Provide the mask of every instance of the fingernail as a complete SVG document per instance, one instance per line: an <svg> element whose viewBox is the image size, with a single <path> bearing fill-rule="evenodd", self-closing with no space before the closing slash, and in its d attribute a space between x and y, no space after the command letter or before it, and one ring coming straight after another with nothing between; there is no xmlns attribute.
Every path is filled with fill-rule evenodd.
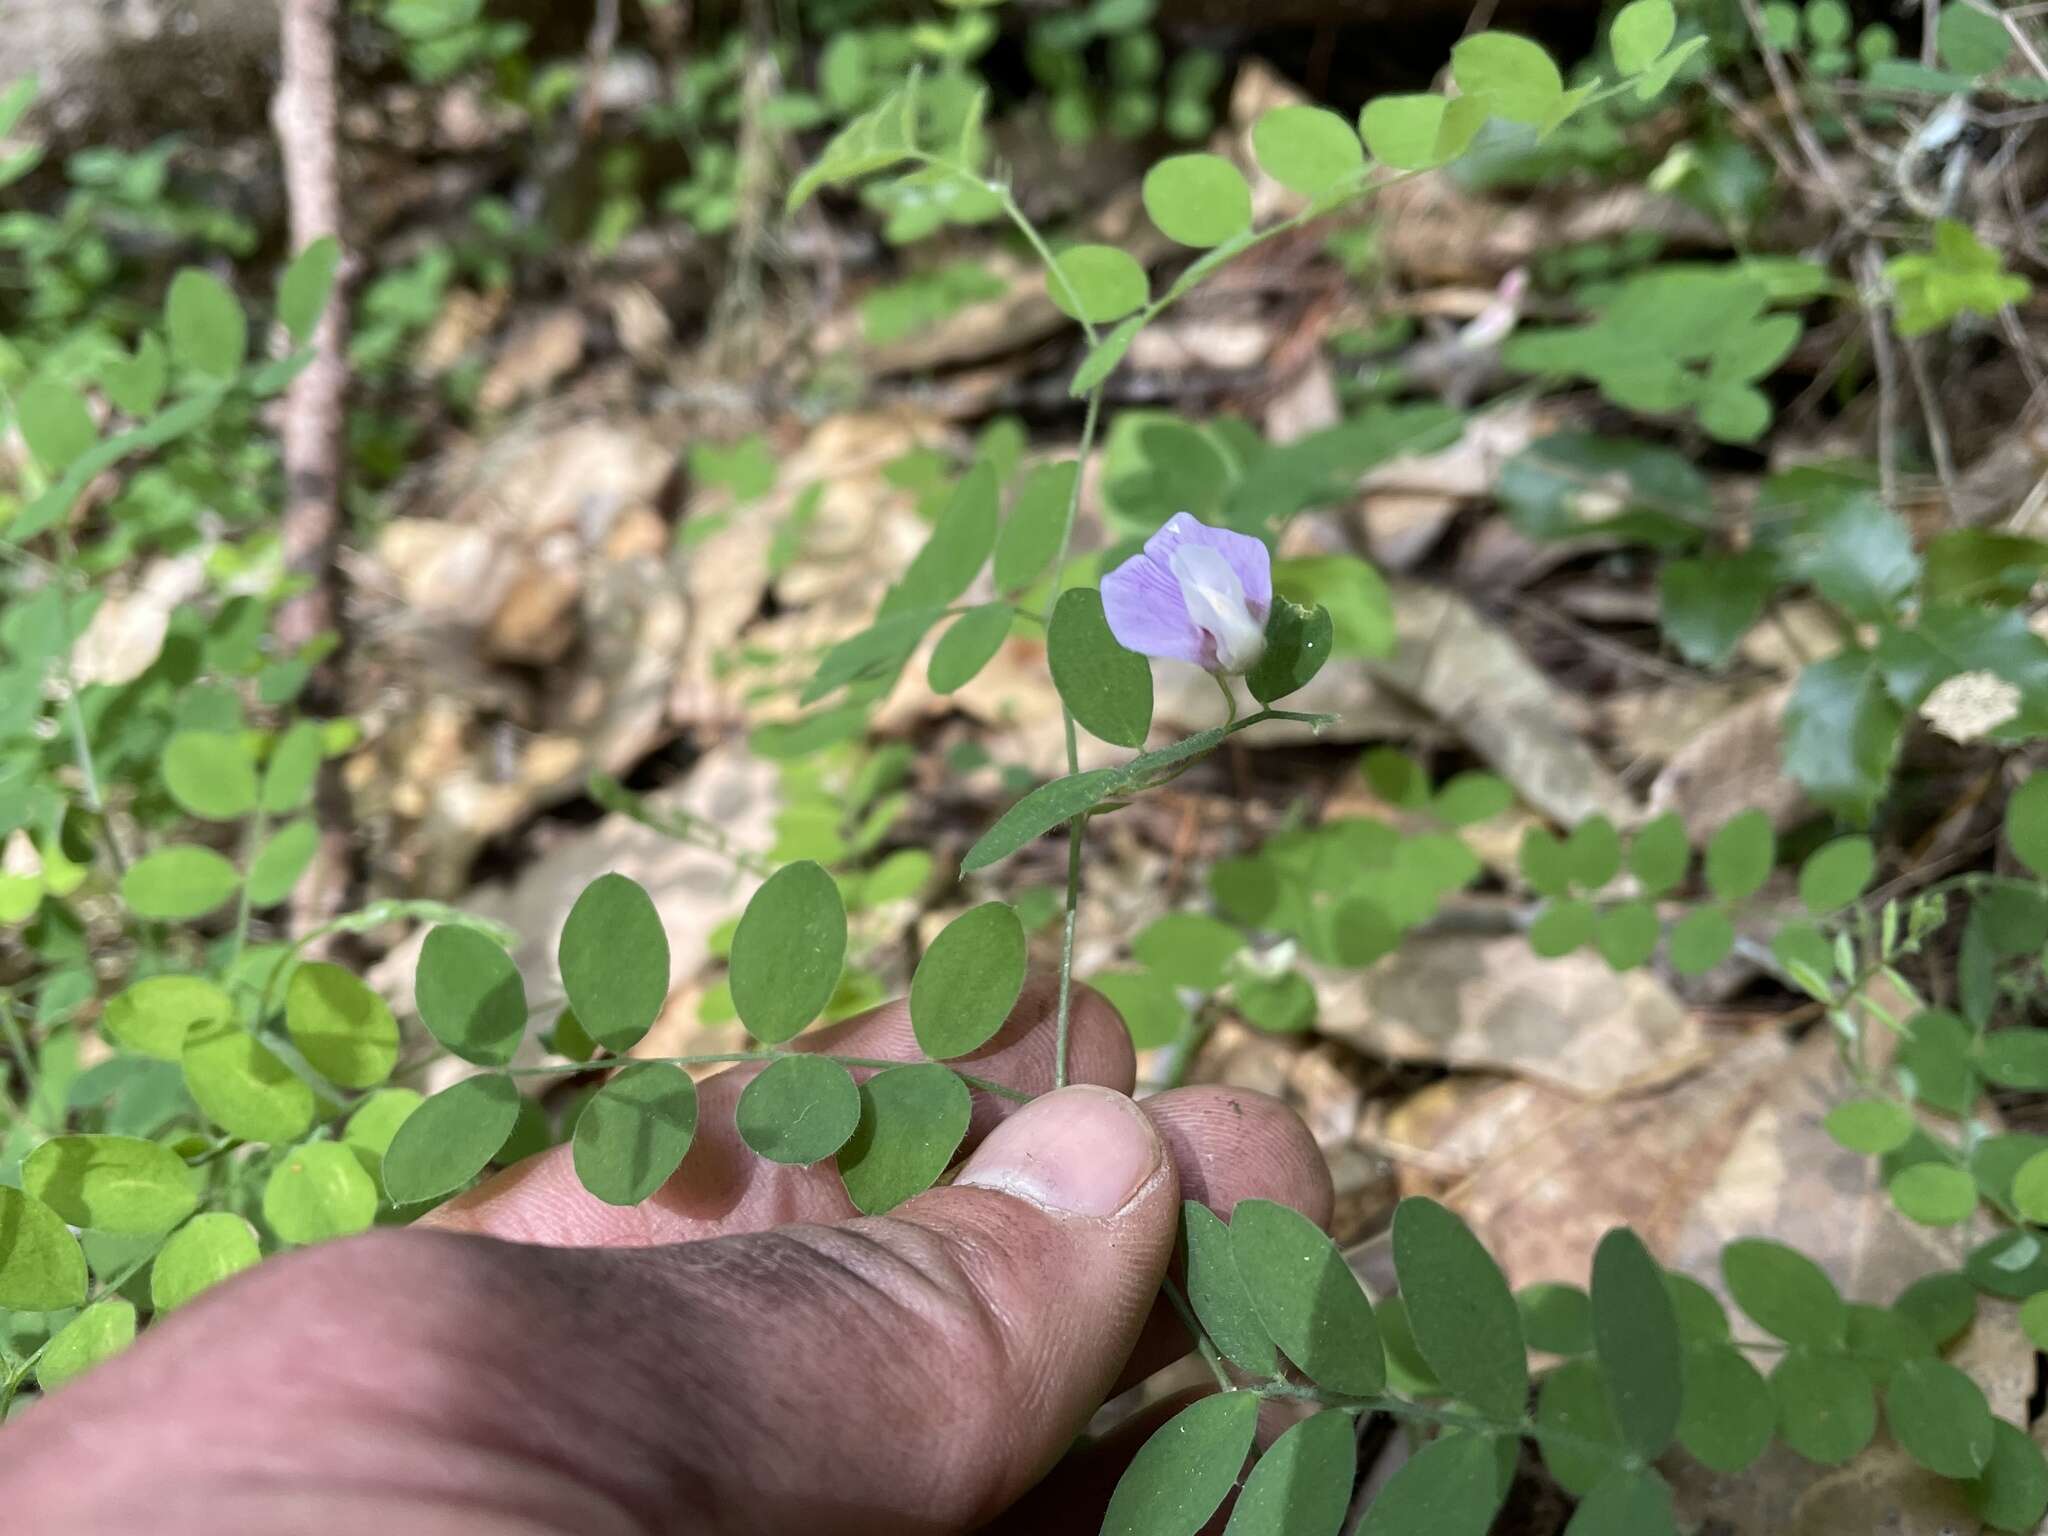
<svg viewBox="0 0 2048 1536"><path fill-rule="evenodd" d="M1007 1118L970 1157L954 1184L1012 1193L1053 1211L1089 1217L1109 1217L1124 1209L1159 1168L1163 1154L1160 1142L1148 1119L1130 1098L1098 1086L1076 1085L1040 1097Z"/></svg>

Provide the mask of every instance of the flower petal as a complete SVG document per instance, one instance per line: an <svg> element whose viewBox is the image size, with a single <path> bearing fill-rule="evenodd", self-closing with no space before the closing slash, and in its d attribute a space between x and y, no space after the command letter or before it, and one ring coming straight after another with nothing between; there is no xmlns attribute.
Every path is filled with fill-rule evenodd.
<svg viewBox="0 0 2048 1536"><path fill-rule="evenodd" d="M1214 670L1241 676L1259 661L1265 649L1263 623L1251 613L1238 574L1220 551L1205 543L1185 539L1175 550L1170 565L1179 584L1186 609L1194 623L1211 637L1216 658Z"/></svg>
<svg viewBox="0 0 2048 1536"><path fill-rule="evenodd" d="M1254 617L1263 625L1271 610L1273 592L1270 554L1262 540L1230 530L1208 526L1187 512L1175 514L1146 541L1145 554L1170 573L1173 551L1185 542L1212 547L1223 556L1237 576Z"/></svg>
<svg viewBox="0 0 2048 1536"><path fill-rule="evenodd" d="M1177 578L1163 565L1142 552L1105 574L1100 584L1105 616L1112 634L1123 647L1142 655L1182 661L1205 668L1215 663L1213 644L1190 618Z"/></svg>

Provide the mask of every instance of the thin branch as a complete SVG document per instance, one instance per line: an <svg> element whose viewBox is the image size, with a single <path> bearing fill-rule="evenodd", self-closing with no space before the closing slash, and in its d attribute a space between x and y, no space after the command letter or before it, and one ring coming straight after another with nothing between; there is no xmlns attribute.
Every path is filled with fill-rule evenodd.
<svg viewBox="0 0 2048 1536"><path fill-rule="evenodd" d="M1765 68L1795 141L1820 182L1843 215L1855 226L1860 222L1848 193L1800 104L1796 87L1780 51L1770 37L1756 0L1740 0L1744 15L1761 53Z"/></svg>
<svg viewBox="0 0 2048 1536"><path fill-rule="evenodd" d="M336 627L338 603L333 555L339 538L343 411L348 375L342 344L346 321L343 280L338 280L313 334L313 360L294 380L284 401L281 437L287 488L282 527L283 554L290 573L312 578L310 587L280 607L276 638L293 651ZM296 252L323 238L342 239L337 143L337 50L338 0L286 0L281 20L282 82L272 105L273 126L280 146L289 205L291 242Z"/></svg>
<svg viewBox="0 0 2048 1536"><path fill-rule="evenodd" d="M1929 440L1929 448L1947 507L1952 510L1957 504L1955 463L1949 437L1920 342L1916 340L1907 342L1904 351L1913 377Z"/></svg>
<svg viewBox="0 0 2048 1536"><path fill-rule="evenodd" d="M602 77L615 47L620 27L620 0L596 0L592 22L586 45L585 77L578 105L577 122L579 136L588 141L595 138L601 125L603 93Z"/></svg>
<svg viewBox="0 0 2048 1536"><path fill-rule="evenodd" d="M1862 304L1871 337L1873 359L1879 381L1879 407L1877 427L1881 495L1886 507L1898 508L1896 441L1899 397L1897 366L1883 271L1883 253L1876 241L1867 241L1859 253L1858 276Z"/></svg>
<svg viewBox="0 0 2048 1536"><path fill-rule="evenodd" d="M335 559L341 535L345 412L348 378L345 344L350 263L345 244L335 283L312 336L312 361L292 382L283 402L280 437L287 494L279 531L286 570L307 584L279 607L274 637L285 654L297 653L317 637L340 631L340 581ZM338 149L338 0L285 0L281 17L282 81L272 105L273 126L281 151L294 252L325 238L343 240ZM299 884L294 917L314 924L341 907L345 894L350 853L342 798L332 772L323 772L318 792L320 834L314 859ZM322 667L325 680L334 676L332 655Z"/></svg>

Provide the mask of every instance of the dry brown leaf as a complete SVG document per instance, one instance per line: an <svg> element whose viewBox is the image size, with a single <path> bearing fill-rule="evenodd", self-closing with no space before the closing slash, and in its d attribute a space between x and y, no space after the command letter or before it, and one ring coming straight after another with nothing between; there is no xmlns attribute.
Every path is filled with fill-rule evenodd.
<svg viewBox="0 0 2048 1536"><path fill-rule="evenodd" d="M1652 785L1648 799L1651 813L1677 812L1695 843L1702 843L1724 822L1745 809L1762 809L1781 830L1800 818L1807 804L1805 793L1785 769L1780 722L1791 685L1771 688L1730 709L1670 757Z"/></svg>
<svg viewBox="0 0 2048 1536"><path fill-rule="evenodd" d="M1452 177L1436 176L1391 181L1378 196L1376 227L1382 232L1384 256L1394 270L1420 283L1464 283L1492 285L1505 273L1549 250L1649 231L1661 232L1669 244L1713 248L1725 246L1726 236L1710 219L1679 201L1627 185L1588 194L1576 190L1506 203L1468 192Z"/></svg>
<svg viewBox="0 0 2048 1536"><path fill-rule="evenodd" d="M1552 686L1508 634L1485 619L1456 593L1399 580L1392 585L1398 642L1391 658L1369 664L1373 676L1428 712L1457 734L1532 807L1569 826L1600 813L1621 825L1631 825L1641 816L1631 796L1583 743L1581 706Z"/></svg>
<svg viewBox="0 0 2048 1536"><path fill-rule="evenodd" d="M172 613L205 588L205 561L195 553L152 562L133 591L107 597L97 608L73 649L70 665L73 681L80 686L95 684L117 686L135 680L155 662L166 638Z"/></svg>
<svg viewBox="0 0 2048 1536"><path fill-rule="evenodd" d="M888 587L907 566L930 533L910 494L886 480L885 468L907 452L946 441L946 424L923 412L904 411L836 416L820 424L794 450L781 456L776 484L766 495L735 510L722 489L692 500L686 521L709 519L715 530L693 547L684 581L692 618L684 659L673 679L671 707L674 718L705 730L730 722L786 719L798 713L797 695L825 649L870 624ZM814 514L796 544L794 557L773 583L781 614L764 622L755 622L769 579L770 548L801 496L815 485L823 488ZM776 656L774 666L732 668L729 664L743 632L747 645ZM882 713L877 728L889 729L890 717Z"/></svg>
<svg viewBox="0 0 2048 1536"><path fill-rule="evenodd" d="M550 311L519 324L507 338L479 386L476 405L486 413L497 413L542 395L583 361L586 327L582 314L571 306Z"/></svg>
<svg viewBox="0 0 2048 1536"><path fill-rule="evenodd" d="M1602 731L1632 763L1666 763L1759 692L1753 683L1703 680L1615 692L1596 704Z"/></svg>
<svg viewBox="0 0 2048 1536"><path fill-rule="evenodd" d="M1318 1030L1381 1058L1507 1071L1582 1094L1602 1095L1664 1083L1699 1063L1707 1046L1701 1027L1652 973L1642 969L1617 974L1599 958L1583 953L1550 960L1536 956L1522 935L1486 938L1454 933L1414 933L1393 956L1364 971L1304 967L1318 988Z"/></svg>

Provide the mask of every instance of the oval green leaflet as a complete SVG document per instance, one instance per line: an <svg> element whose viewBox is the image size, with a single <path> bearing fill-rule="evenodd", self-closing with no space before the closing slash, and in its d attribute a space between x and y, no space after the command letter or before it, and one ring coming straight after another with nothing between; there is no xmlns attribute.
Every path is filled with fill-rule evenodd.
<svg viewBox="0 0 2048 1536"><path fill-rule="evenodd" d="M625 876L609 872L590 883L579 896L562 928L558 946L558 962L564 990L581 1026L590 1037L614 1053L625 1053L651 1029L667 997L670 977L670 950L660 916L646 890Z"/></svg>
<svg viewBox="0 0 2048 1536"><path fill-rule="evenodd" d="M0 1232L7 1233L7 1242L0 1246L0 1307L22 1311L52 1311L84 1303L87 1287L87 1269L83 1252L61 1216L41 1200L10 1187L0 1185Z"/></svg>
<svg viewBox="0 0 2048 1536"><path fill-rule="evenodd" d="M271 815L286 815L302 808L309 799L325 752L324 735L319 723L303 720L291 726L274 744L265 768L260 791L262 810Z"/></svg>
<svg viewBox="0 0 2048 1536"><path fill-rule="evenodd" d="M389 1077L398 1060L400 1037L397 1022L388 1004L349 971L326 962L302 962L294 971L285 993L286 1028L291 1040L312 1067L336 1085L353 1089L372 1088Z"/></svg>
<svg viewBox="0 0 2048 1536"><path fill-rule="evenodd" d="M1062 593L1054 608L1047 638L1047 659L1056 689L1078 723L1092 734L1115 745L1135 748L1142 746L1151 724L1154 703L1151 667L1146 659L1124 648L1110 631L1099 590L1077 586Z"/></svg>
<svg viewBox="0 0 2048 1536"><path fill-rule="evenodd" d="M1670 0L1633 0L1615 16L1609 31L1609 46L1617 69L1624 75L1637 75L1657 60L1670 45L1676 30L1676 18Z"/></svg>
<svg viewBox="0 0 2048 1536"><path fill-rule="evenodd" d="M1309 1378L1327 1390L1355 1396L1377 1395L1385 1386L1385 1356L1369 1300L1330 1239L1307 1217L1275 1202L1256 1199L1239 1202L1230 1221L1232 1251L1239 1274L1268 1337Z"/></svg>
<svg viewBox="0 0 2048 1536"><path fill-rule="evenodd" d="M1827 1114L1822 1125L1832 1139L1847 1149L1867 1155L1880 1155L1895 1150L1911 1138L1916 1125L1912 1115L1903 1105L1890 1100L1860 1099L1838 1105Z"/></svg>
<svg viewBox="0 0 2048 1536"><path fill-rule="evenodd" d="M1003 522L995 544L993 570L996 589L1005 594L1017 592L1036 579L1055 560L1066 531L1078 479L1078 466L1070 459L1031 468L1025 474L1007 519Z"/></svg>
<svg viewBox="0 0 2048 1536"><path fill-rule="evenodd" d="M1491 113L1514 122L1543 126L1551 122L1564 97L1563 83L1556 65L1538 44L1511 33L1483 32L1463 38L1452 50L1451 71L1463 95L1482 102Z"/></svg>
<svg viewBox="0 0 2048 1536"><path fill-rule="evenodd" d="M149 978L132 984L109 1001L101 1016L100 1029L128 1049L159 1060L178 1062L187 1031L200 1024L230 1020L236 1015L232 998L219 985L203 977L170 975Z"/></svg>
<svg viewBox="0 0 2048 1536"><path fill-rule="evenodd" d="M168 1231L189 1216L198 1204L194 1175L177 1153L158 1143L130 1136L73 1134L55 1137L32 1150L21 1165L22 1190L57 1213L68 1224L114 1234L144 1236Z"/></svg>
<svg viewBox="0 0 2048 1536"><path fill-rule="evenodd" d="M1626 856L1628 868L1642 886L1644 896L1656 897L1672 890L1683 880L1690 862L1691 850L1684 823L1675 812L1666 812L1642 826L1631 839Z"/></svg>
<svg viewBox="0 0 2048 1536"><path fill-rule="evenodd" d="M383 1158L400 1126L424 1100L423 1095L409 1088L387 1087L366 1095L349 1116L342 1134L342 1143L356 1154L368 1173L381 1184Z"/></svg>
<svg viewBox="0 0 2048 1536"><path fill-rule="evenodd" d="M2036 774L2031 776L2014 791L2007 803L2004 821L2006 836L2014 854L2025 867L2036 875L2048 878L2048 774Z"/></svg>
<svg viewBox="0 0 2048 1536"><path fill-rule="evenodd" d="M1485 1536L1502 1498L1498 1458L1492 1442L1486 1437L1464 1432L1448 1434L1426 1444L1397 1471L1370 1506L1357 1529L1357 1536L1417 1536L1424 1531L1445 1536Z"/></svg>
<svg viewBox="0 0 2048 1536"><path fill-rule="evenodd" d="M1150 295L1145 270L1131 256L1117 247L1099 244L1075 245L1058 254L1052 270L1047 273L1047 291L1056 307L1072 319L1095 325L1113 322L1145 305Z"/></svg>
<svg viewBox="0 0 2048 1536"><path fill-rule="evenodd" d="M812 1165L840 1151L858 1126L862 1111L861 1091L846 1068L830 1058L790 1054L771 1063L743 1089L734 1114L741 1140L753 1151L779 1164Z"/></svg>
<svg viewBox="0 0 2048 1536"><path fill-rule="evenodd" d="M1776 837L1769 818L1762 810L1752 809L1737 814L1722 825L1707 844L1704 865L1705 877L1712 894L1726 902L1740 901L1756 893L1767 881L1776 858Z"/></svg>
<svg viewBox="0 0 2048 1536"><path fill-rule="evenodd" d="M1204 1204L1184 1200L1182 1235L1186 1261L1188 1300L1207 1335L1228 1360L1254 1375L1268 1376L1278 1373L1278 1357L1236 1262L1230 1228Z"/></svg>
<svg viewBox="0 0 2048 1536"><path fill-rule="evenodd" d="M1876 862L1874 847L1868 837L1853 835L1835 839L1816 850L1802 865L1798 883L1801 900L1812 914L1822 916L1846 906L1862 893L1875 872Z"/></svg>
<svg viewBox="0 0 2048 1536"><path fill-rule="evenodd" d="M1700 976L1718 965L1732 952L1737 935L1732 922L1721 910L1711 907L1701 907L1689 912L1672 927L1668 941L1668 954L1674 971L1683 976Z"/></svg>
<svg viewBox="0 0 2048 1536"><path fill-rule="evenodd" d="M1691 1345L1685 1359L1685 1399L1677 1433L1681 1444L1696 1460L1725 1475L1734 1475L1747 1467L1767 1449L1776 1431L1776 1406L1767 1383L1751 1362L1730 1344L1700 1342Z"/></svg>
<svg viewBox="0 0 2048 1536"><path fill-rule="evenodd" d="M21 387L15 402L16 424L30 453L52 474L61 473L93 447L99 437L84 397L66 383L40 376Z"/></svg>
<svg viewBox="0 0 2048 1536"><path fill-rule="evenodd" d="M1888 1183L1887 1190L1897 1208L1910 1219L1929 1226L1955 1226L1969 1220L1978 1210L1978 1188L1970 1174L1963 1170L1932 1163L1918 1163L1900 1170Z"/></svg>
<svg viewBox="0 0 2048 1536"><path fill-rule="evenodd" d="M1339 116L1317 107L1294 105L1275 108L1261 115L1252 126L1253 151L1262 170L1285 187L1313 198L1322 198L1360 179L1365 167L1365 154L1357 132Z"/></svg>
<svg viewBox="0 0 2048 1536"><path fill-rule="evenodd" d="M1169 157L1154 164L1144 179L1141 195L1148 215L1159 230L1177 243L1202 249L1219 246L1250 229L1253 213L1250 189L1242 174L1227 160L1214 154L1196 153Z"/></svg>
<svg viewBox="0 0 2048 1536"><path fill-rule="evenodd" d="M304 1134L312 1125L315 1109L313 1090L275 1053L236 1023L221 1021L202 1024L187 1034L181 1056L187 1089L205 1116L230 1135L253 1142L289 1142Z"/></svg>
<svg viewBox="0 0 2048 1536"><path fill-rule="evenodd" d="M1260 1398L1249 1392L1226 1392L1200 1399L1174 1416L1148 1439L1118 1482L1101 1527L1102 1536L1195 1536L1234 1486L1256 1429Z"/></svg>
<svg viewBox="0 0 2048 1536"><path fill-rule="evenodd" d="M1994 1422L1994 1450L1990 1461L1979 1478L1966 1485L1963 1491L1970 1509L1989 1525L2000 1531L2025 1532L2034 1530L2048 1507L2048 1463L2044 1463L2041 1450L2025 1432L1999 1419Z"/></svg>
<svg viewBox="0 0 2048 1536"><path fill-rule="evenodd" d="M1837 1355L1814 1353L1802 1347L1789 1351L1771 1374L1769 1385L1778 1409L1779 1433L1785 1444L1808 1460L1830 1466L1845 1463L1869 1443L1877 1427L1876 1403L1870 1377L1860 1365Z"/></svg>
<svg viewBox="0 0 2048 1536"><path fill-rule="evenodd" d="M508 1139L518 1116L519 1094L511 1079L498 1073L470 1077L426 1099L399 1126L384 1156L382 1173L386 1191L395 1205L414 1204L449 1194L467 1184L488 1164ZM344 1148L351 1166L360 1166Z"/></svg>
<svg viewBox="0 0 2048 1536"><path fill-rule="evenodd" d="M1258 1462L1240 1494L1223 1536L1336 1536L1348 1514L1357 1460L1357 1427L1352 1415L1336 1410L1326 1410L1301 1421L1283 1433Z"/></svg>
<svg viewBox="0 0 2048 1536"><path fill-rule="evenodd" d="M151 1305L157 1313L170 1311L226 1278L258 1263L261 1256L257 1233L243 1217L223 1210L199 1213L177 1230L152 1260L149 1273Z"/></svg>
<svg viewBox="0 0 2048 1536"><path fill-rule="evenodd" d="M1003 902L989 902L968 911L942 930L920 960L911 985L908 1003L913 1030L921 1049L934 1060L945 1060L978 1050L1001 1029L1022 990L1027 964L1026 934L1014 908Z"/></svg>
<svg viewBox="0 0 2048 1536"><path fill-rule="evenodd" d="M121 879L122 898L137 916L160 921L183 921L205 915L225 903L239 889L240 877L231 863L211 849L191 844L174 844L147 855L129 867Z"/></svg>
<svg viewBox="0 0 2048 1536"><path fill-rule="evenodd" d="M660 1188L680 1166L694 1138L698 1113L697 1087L686 1072L671 1063L647 1062L624 1067L584 1105L573 1132L572 1159L580 1183L598 1199L616 1206L636 1205Z"/></svg>
<svg viewBox="0 0 2048 1536"><path fill-rule="evenodd" d="M523 1034L527 1016L526 991L519 970L504 948L472 927L445 922L430 930L420 951L415 974L415 996L420 1018L435 1039L457 1056L480 1065L502 1065L510 1061Z"/></svg>
<svg viewBox="0 0 2048 1536"><path fill-rule="evenodd" d="M822 1013L837 987L844 962L847 936L845 906L837 884L820 864L806 860L786 865L764 882L751 898L734 933L730 958L730 983L734 1005L746 1029L765 1044L779 1044L793 1037Z"/></svg>
<svg viewBox="0 0 2048 1536"><path fill-rule="evenodd" d="M970 683L998 653L1010 631L1015 612L1007 602L992 602L975 608L960 616L943 634L932 653L927 670L927 682L935 693L948 694Z"/></svg>
<svg viewBox="0 0 2048 1536"><path fill-rule="evenodd" d="M1453 1394L1512 1423L1524 1412L1529 1380L1519 1309L1497 1265L1462 1220L1434 1200L1411 1196L1397 1207L1393 1228L1394 1260L1415 1341L1436 1375Z"/></svg>
<svg viewBox="0 0 2048 1536"><path fill-rule="evenodd" d="M310 1244L364 1231L373 1223L378 1205L378 1188L352 1148L335 1142L311 1142L292 1148L273 1170L265 1186L261 1203L264 1220L280 1240L293 1244Z"/></svg>
<svg viewBox="0 0 2048 1536"><path fill-rule="evenodd" d="M864 1214L881 1214L930 1187L944 1173L967 1130L972 1108L968 1088L953 1071L939 1064L916 1064L885 1069L860 1085L861 1115L855 1132L838 1153L838 1169L851 1201Z"/></svg>
<svg viewBox="0 0 2048 1536"><path fill-rule="evenodd" d="M1066 776L1040 786L1019 800L972 846L962 862L962 873L970 873L1006 859L1026 844L1091 809L1122 780L1118 769L1105 768Z"/></svg>
<svg viewBox="0 0 2048 1536"><path fill-rule="evenodd" d="M1558 1283L1540 1282L1523 1287L1514 1294L1529 1349L1568 1356L1587 1355L1595 1349L1591 1299L1587 1292L1579 1287Z"/></svg>
<svg viewBox="0 0 2048 1536"><path fill-rule="evenodd" d="M1536 1417L1536 1437L1544 1465L1561 1487L1579 1497L1591 1492L1629 1453L1614 1421L1610 1397L1597 1361L1578 1357L1545 1374L1539 1393Z"/></svg>
<svg viewBox="0 0 2048 1536"><path fill-rule="evenodd" d="M1725 1247L1721 1259L1722 1274L1736 1303L1762 1328L1787 1343L1834 1349L1842 1347L1847 1327L1847 1307L1832 1281L1812 1260L1781 1244L1765 1239L1741 1239Z"/></svg>
<svg viewBox="0 0 2048 1536"><path fill-rule="evenodd" d="M333 236L324 236L308 244L296 255L279 280L276 299L277 318L298 345L308 343L330 296L340 263L340 245Z"/></svg>
<svg viewBox="0 0 2048 1536"><path fill-rule="evenodd" d="M1610 1474L1583 1499L1566 1529L1566 1536L1673 1536L1676 1530L1671 1489L1656 1472L1646 1469L1624 1469Z"/></svg>
<svg viewBox="0 0 2048 1536"><path fill-rule="evenodd" d="M1245 677L1247 688L1259 703L1272 704L1304 688L1315 678L1332 653L1335 635L1334 622L1327 607L1305 607L1285 597L1276 597L1265 629L1266 651Z"/></svg>
<svg viewBox="0 0 2048 1536"><path fill-rule="evenodd" d="M1655 1460L1677 1433L1684 1393L1681 1343L1676 1313L1660 1267L1634 1232L1620 1227L1607 1233L1596 1249L1590 1291L1595 1348L1620 1430L1635 1450L1647 1460Z"/></svg>
<svg viewBox="0 0 2048 1536"><path fill-rule="evenodd" d="M289 821L267 839L250 864L247 880L249 898L253 906L260 908L275 905L289 897L317 851L319 835L317 823L310 816Z"/></svg>
<svg viewBox="0 0 2048 1536"><path fill-rule="evenodd" d="M887 593L879 610L884 619L930 612L918 634L938 617L938 613L965 592L991 554L997 539L999 492L995 467L983 459L971 466L954 489L929 538L899 582Z"/></svg>
<svg viewBox="0 0 2048 1536"><path fill-rule="evenodd" d="M1191 1016L1172 981L1149 969L1099 971L1090 978L1090 985L1115 1008L1137 1050L1146 1050L1170 1044L1185 1032Z"/></svg>
<svg viewBox="0 0 2048 1536"><path fill-rule="evenodd" d="M1885 1393L1885 1419L1894 1437L1915 1460L1940 1476L1962 1480L1978 1477L1990 1463L1995 1447L1995 1422L1983 1392L1967 1374L1937 1358L1908 1359L1899 1365Z"/></svg>
<svg viewBox="0 0 2048 1536"><path fill-rule="evenodd" d="M1443 165L1463 154L1486 121L1486 106L1483 100L1469 95L1451 99L1432 93L1378 96L1366 104L1360 116L1359 132L1372 157L1395 170L1421 170Z"/></svg>
<svg viewBox="0 0 2048 1536"><path fill-rule="evenodd" d="M1175 911L1153 921L1131 941L1133 955L1155 973L1175 985L1212 990L1224 984L1231 959L1246 947L1244 935L1228 924L1205 914Z"/></svg>
<svg viewBox="0 0 2048 1536"><path fill-rule="evenodd" d="M179 272L170 284L165 307L166 327L172 353L182 363L217 380L230 380L240 371L247 354L247 323L239 302L225 284L201 268L187 268Z"/></svg>
<svg viewBox="0 0 2048 1536"><path fill-rule="evenodd" d="M166 789L182 809L199 818L214 821L233 821L252 813L258 806L258 784L253 757L240 737L223 732L185 730L170 737L159 764Z"/></svg>
<svg viewBox="0 0 2048 1536"><path fill-rule="evenodd" d="M133 1341L136 1330L136 1309L125 1299L114 1298L98 1301L72 1318L46 1344L37 1363L37 1383L44 1392L53 1391L92 1367L121 1352Z"/></svg>

